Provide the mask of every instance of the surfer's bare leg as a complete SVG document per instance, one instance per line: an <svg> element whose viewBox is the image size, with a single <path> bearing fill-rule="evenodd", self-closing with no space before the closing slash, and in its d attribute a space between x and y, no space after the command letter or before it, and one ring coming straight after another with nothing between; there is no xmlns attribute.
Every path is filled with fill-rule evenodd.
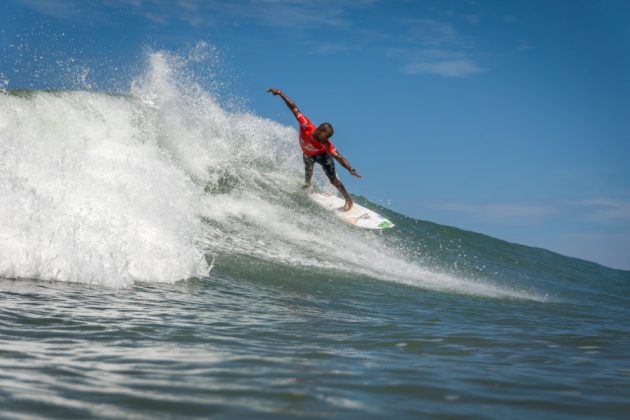
<svg viewBox="0 0 630 420"><path fill-rule="evenodd" d="M326 172L332 184L335 185L346 201L344 207L344 211L348 211L353 207L353 203L343 184L339 180L334 173L334 169L330 173ZM345 168L350 172L350 174L357 178L362 178L355 169L351 167L348 161L335 150L330 156L336 160ZM328 164L334 168L334 162Z"/></svg>
<svg viewBox="0 0 630 420"><path fill-rule="evenodd" d="M330 179L330 181L338 190L344 198L345 200L344 211L348 211L352 208L353 204L353 202L341 181L335 177L334 179Z"/></svg>
<svg viewBox="0 0 630 420"><path fill-rule="evenodd" d="M310 168L306 167L305 168L305 182L302 188L305 189L305 190L309 188L311 184L311 180L313 175L313 167L311 166Z"/></svg>
<svg viewBox="0 0 630 420"><path fill-rule="evenodd" d="M302 188L305 190L309 188L311 184L312 177L313 175L314 161L313 159L308 157L305 155L303 155L303 158L305 170L305 183Z"/></svg>

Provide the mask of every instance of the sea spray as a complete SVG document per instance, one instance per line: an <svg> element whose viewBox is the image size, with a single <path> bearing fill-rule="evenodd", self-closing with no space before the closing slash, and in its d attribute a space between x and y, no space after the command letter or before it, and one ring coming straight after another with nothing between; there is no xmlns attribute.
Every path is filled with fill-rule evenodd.
<svg viewBox="0 0 630 420"><path fill-rule="evenodd" d="M84 92L34 93L18 96L6 95L0 98L0 143L2 158L0 165L0 215L2 222L0 237L0 276L70 281L118 286L127 285L134 281L171 281L208 274L205 259L193 243L202 228L193 210L199 201L199 190L183 170L172 164L171 158L158 147L154 132L147 124L153 121L147 114L152 112L132 98Z"/></svg>
<svg viewBox="0 0 630 420"><path fill-rule="evenodd" d="M199 244L211 229L205 228L200 217L200 206L215 201L204 193L212 185L218 185L238 166L234 162L252 163L279 159L277 148L267 157L260 153L272 140L268 129L288 140L293 130L270 122L267 129L255 129L260 119L250 115L236 115L223 111L212 96L204 91L184 74L186 59L164 52L148 54L146 72L131 83L131 94L117 95L76 91L70 92L15 91L0 98L0 192L4 198L0 206L2 225L0 233L0 277L69 281L125 287L135 281L168 282L207 274L209 268ZM199 49L194 49L194 60L200 60Z"/></svg>
<svg viewBox="0 0 630 420"><path fill-rule="evenodd" d="M7 80L1 71L0 74L0 94L6 94L7 92L7 87L9 82L8 79Z"/></svg>

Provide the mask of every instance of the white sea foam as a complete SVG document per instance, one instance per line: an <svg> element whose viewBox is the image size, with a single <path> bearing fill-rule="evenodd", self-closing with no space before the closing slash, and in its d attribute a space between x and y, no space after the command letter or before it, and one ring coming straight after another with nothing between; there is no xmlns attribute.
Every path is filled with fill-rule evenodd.
<svg viewBox="0 0 630 420"><path fill-rule="evenodd" d="M201 192L184 170L173 163L172 158L159 147L159 133L155 126L156 115L140 102L126 97L83 92L39 93L21 97L3 95L0 100L0 194L3 198L0 204L0 276L63 280L121 286L136 281L169 281L207 274L206 262L194 243L201 230L201 223L196 214Z"/></svg>
<svg viewBox="0 0 630 420"><path fill-rule="evenodd" d="M492 296L530 297L503 288L430 270L397 254L397 250L373 232L354 229L321 210L296 190L303 175L296 130L248 113L225 111L213 96L185 77L185 59L162 52L149 55L145 73L131 84L131 95L111 95L85 92L35 93L26 96L0 95L0 220L0 277L63 280L125 287L135 281L168 282L208 274L208 259L237 254L263 259L277 264L347 272L420 287ZM319 183L325 185L320 171L316 171Z"/></svg>

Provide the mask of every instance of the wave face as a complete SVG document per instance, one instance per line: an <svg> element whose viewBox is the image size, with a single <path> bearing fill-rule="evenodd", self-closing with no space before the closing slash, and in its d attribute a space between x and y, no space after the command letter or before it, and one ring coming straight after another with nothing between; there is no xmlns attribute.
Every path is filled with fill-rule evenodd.
<svg viewBox="0 0 630 420"><path fill-rule="evenodd" d="M0 218L0 277L41 279L125 287L137 282L169 282L207 276L214 261L222 274L238 276L314 276L322 278L363 278L390 281L427 289L493 297L550 300L557 291L542 279L555 277L523 262L541 257L541 252L463 231L409 219L357 197L358 201L387 214L399 228L386 232L363 231L344 224L309 201L299 189L303 175L296 130L249 113L226 110L214 96L186 77L185 61L176 56L160 52L148 55L145 73L132 82L129 94L120 95L75 91L14 91L0 97ZM576 262L547 252L542 258L563 259L555 264L575 266ZM316 182L323 188L329 187L317 169Z"/></svg>

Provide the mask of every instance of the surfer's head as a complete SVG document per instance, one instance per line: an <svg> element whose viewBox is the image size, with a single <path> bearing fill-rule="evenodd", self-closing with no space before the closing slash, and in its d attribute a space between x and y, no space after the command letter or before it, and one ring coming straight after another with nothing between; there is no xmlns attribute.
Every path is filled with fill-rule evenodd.
<svg viewBox="0 0 630 420"><path fill-rule="evenodd" d="M312 133L313 138L314 138L318 141L323 143L328 141L332 137L334 133L334 129L330 123L325 122L325 123L320 124L318 128Z"/></svg>

